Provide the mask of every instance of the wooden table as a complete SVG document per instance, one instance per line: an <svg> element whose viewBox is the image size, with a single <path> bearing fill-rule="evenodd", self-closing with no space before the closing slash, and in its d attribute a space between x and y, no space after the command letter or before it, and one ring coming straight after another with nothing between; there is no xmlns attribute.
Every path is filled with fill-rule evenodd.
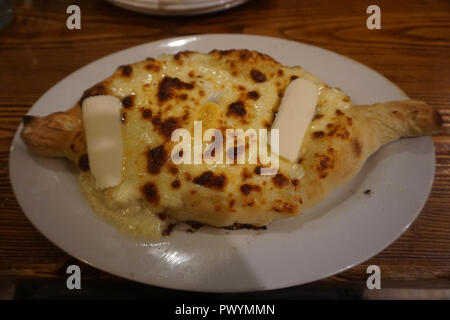
<svg viewBox="0 0 450 320"><path fill-rule="evenodd" d="M240 33L266 35L299 41L329 49L354 59L378 71L395 83L412 98L424 100L439 109L445 121L443 130L433 137L436 148L436 174L431 194L420 216L400 238L374 258L343 273L311 284L264 294L271 297L360 297L365 294L375 298L378 293L364 292L367 266L374 264L381 266L383 288L424 288L436 290L450 287L450 23L450 2L446 0L423 1L419 0L375 1L381 8L381 30L367 30L366 25L366 9L373 1L303 0L299 1L255 0L226 12L197 17L174 18L152 17L122 10L100 0L30 1L14 1L15 20L0 33L0 297L15 291L16 297L63 297L81 293L69 293L65 288L65 266L74 262L72 258L52 244L31 225L20 208L13 194L8 175L8 159L11 140L23 116L34 102L50 87L67 75L88 63L113 52L151 41L180 35L210 33ZM82 290L85 296L134 296L183 297L185 293L136 284L107 274L76 261L81 266L90 291ZM70 31L66 27L66 7L74 2L81 7L82 29Z"/></svg>

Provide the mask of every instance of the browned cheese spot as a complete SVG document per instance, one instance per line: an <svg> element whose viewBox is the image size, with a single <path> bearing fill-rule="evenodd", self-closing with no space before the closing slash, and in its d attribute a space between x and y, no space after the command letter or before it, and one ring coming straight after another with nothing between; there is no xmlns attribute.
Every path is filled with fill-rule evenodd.
<svg viewBox="0 0 450 320"><path fill-rule="evenodd" d="M141 191L147 201L155 206L158 205L160 199L158 191L156 185L152 182L148 182L150 183L147 183L141 187Z"/></svg>
<svg viewBox="0 0 450 320"><path fill-rule="evenodd" d="M166 138L170 138L173 131L178 128L178 119L173 117L169 117L162 122L159 129L160 129L160 131Z"/></svg>
<svg viewBox="0 0 450 320"><path fill-rule="evenodd" d="M182 118L184 121L188 120L190 114L188 110L185 110L183 114Z"/></svg>
<svg viewBox="0 0 450 320"><path fill-rule="evenodd" d="M248 99L257 100L259 97L260 96L258 92L256 91L251 91L247 93L247 97Z"/></svg>
<svg viewBox="0 0 450 320"><path fill-rule="evenodd" d="M317 132L313 132L313 137L316 138L321 138L326 134L322 131L315 131Z"/></svg>
<svg viewBox="0 0 450 320"><path fill-rule="evenodd" d="M125 77L130 77L133 71L133 69L131 65L124 65L118 68L120 68L121 75Z"/></svg>
<svg viewBox="0 0 450 320"><path fill-rule="evenodd" d="M215 174L211 171L207 171L205 172L199 176L194 178L193 181L196 184L206 187L214 189L221 190L225 187L226 183L226 178L224 174L218 175Z"/></svg>
<svg viewBox="0 0 450 320"><path fill-rule="evenodd" d="M135 96L136 95L128 95L122 99L122 104L124 108L129 109L133 107L134 106Z"/></svg>
<svg viewBox="0 0 450 320"><path fill-rule="evenodd" d="M147 152L147 169L149 173L154 174L158 174L161 170L162 166L164 165L167 160L167 155L163 145L158 146L158 147L151 149Z"/></svg>
<svg viewBox="0 0 450 320"><path fill-rule="evenodd" d="M256 166L254 170L255 174L260 175L261 175L261 171L262 167L260 166Z"/></svg>
<svg viewBox="0 0 450 320"><path fill-rule="evenodd" d="M277 212L282 213L287 213L292 214L296 212L297 208L297 206L296 205L281 201L282 200L276 200L272 209Z"/></svg>
<svg viewBox="0 0 450 320"><path fill-rule="evenodd" d="M160 115L160 111L156 116L152 117L152 123L156 128L160 134L166 138L170 138L173 131L179 127L179 119L174 117L170 117L162 121Z"/></svg>
<svg viewBox="0 0 450 320"><path fill-rule="evenodd" d="M158 112L159 113L155 116L151 118L153 119L151 120L153 125L158 128L162 123L160 114L162 113Z"/></svg>
<svg viewBox="0 0 450 320"><path fill-rule="evenodd" d="M159 65L152 63L151 63L147 65L146 64L145 69L149 71L154 72L156 73L161 71L161 67Z"/></svg>
<svg viewBox="0 0 450 320"><path fill-rule="evenodd" d="M261 189L261 187L257 185L251 184L243 184L240 188L240 190L243 194L247 196L248 195L253 191L260 191Z"/></svg>
<svg viewBox="0 0 450 320"><path fill-rule="evenodd" d="M282 188L288 185L289 184L289 180L287 177L280 173L277 173L272 179L273 184L277 187L280 188Z"/></svg>
<svg viewBox="0 0 450 320"><path fill-rule="evenodd" d="M312 120L318 120L322 118L323 118L324 115L322 114L315 114Z"/></svg>
<svg viewBox="0 0 450 320"><path fill-rule="evenodd" d="M251 172L249 172L247 168L244 168L241 173L242 174L240 174L242 178L244 181L248 179L252 178L252 176L253 176Z"/></svg>
<svg viewBox="0 0 450 320"><path fill-rule="evenodd" d="M253 68L250 72L250 75L253 80L258 83L262 83L266 81L267 79L265 74L258 70L254 69Z"/></svg>
<svg viewBox="0 0 450 320"><path fill-rule="evenodd" d="M335 136L339 138L344 140L348 139L349 135L349 133L347 129L345 127L338 124L327 124L327 128L330 129L328 133L327 132L327 136L331 137Z"/></svg>
<svg viewBox="0 0 450 320"><path fill-rule="evenodd" d="M241 50L239 53L239 57L241 61L245 61L249 59L252 55L250 52L251 51L245 50Z"/></svg>
<svg viewBox="0 0 450 320"><path fill-rule="evenodd" d="M157 92L159 102L160 104L172 98L176 97L176 91L179 90L190 90L194 88L194 85L190 83L186 83L177 78L172 78L168 76L166 76L159 82L158 93Z"/></svg>
<svg viewBox="0 0 450 320"><path fill-rule="evenodd" d="M328 174L329 169L330 169L334 168L336 157L336 152L334 149L330 148L328 150L328 154L321 154L315 153L314 157L317 159L317 163L315 167L321 179L325 178Z"/></svg>
<svg viewBox="0 0 450 320"><path fill-rule="evenodd" d="M141 114L143 119L145 119L150 120L152 117L152 110L147 108L140 108Z"/></svg>
<svg viewBox="0 0 450 320"><path fill-rule="evenodd" d="M80 105L81 106L84 100L89 97L101 95L106 95L108 94L108 90L107 89L103 83L99 83L90 88L85 91L80 99L79 103Z"/></svg>
<svg viewBox="0 0 450 320"><path fill-rule="evenodd" d="M180 187L181 185L181 181L179 179L175 179L177 180L172 181L171 186L176 189Z"/></svg>
<svg viewBox="0 0 450 320"><path fill-rule="evenodd" d="M168 168L169 172L174 175L178 174L178 170L179 171L177 167L178 166L173 165L169 165Z"/></svg>
<svg viewBox="0 0 450 320"><path fill-rule="evenodd" d="M194 53L194 52L187 50L183 51L181 51L177 53L174 55L174 59L180 64L184 63L183 62L182 58L184 57L188 57L192 54Z"/></svg>
<svg viewBox="0 0 450 320"><path fill-rule="evenodd" d="M233 115L242 117L246 115L247 112L246 111L244 103L241 101L231 103L228 107L227 116Z"/></svg>

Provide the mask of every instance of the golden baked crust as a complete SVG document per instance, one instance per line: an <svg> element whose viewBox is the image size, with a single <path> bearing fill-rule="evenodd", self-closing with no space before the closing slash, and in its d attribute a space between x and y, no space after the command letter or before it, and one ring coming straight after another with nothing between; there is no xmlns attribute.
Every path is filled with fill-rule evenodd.
<svg viewBox="0 0 450 320"><path fill-rule="evenodd" d="M68 157L88 174L88 162L81 118L81 103L86 97L105 94L117 96L123 103L123 134L125 145L125 170L122 184L105 192L105 197L112 207L123 209L137 203L180 221L194 221L215 226L229 226L235 223L263 226L276 219L294 216L315 204L358 172L367 158L383 145L399 138L431 134L440 128L442 121L438 113L424 102L409 100L375 104L370 106L352 106L349 98L338 89L329 88L324 82L299 67L285 67L263 53L245 50L213 51L208 54L184 52L119 67L113 75L85 92L78 103L72 109L42 117L25 117L22 138L33 151L48 156ZM261 166L248 164L218 165L175 165L170 161L171 133L176 127L192 130L193 120L208 120L207 126L223 130L227 128L270 128L284 91L291 80L299 77L306 78L320 87L318 109L302 143L299 164L280 158L280 171L274 176L259 175ZM221 108L213 112L202 110L203 102L215 100Z"/></svg>

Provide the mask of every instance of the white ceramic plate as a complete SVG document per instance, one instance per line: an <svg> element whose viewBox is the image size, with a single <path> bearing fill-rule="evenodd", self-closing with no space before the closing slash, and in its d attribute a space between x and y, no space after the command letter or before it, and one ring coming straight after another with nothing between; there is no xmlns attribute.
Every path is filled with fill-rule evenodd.
<svg viewBox="0 0 450 320"><path fill-rule="evenodd" d="M360 174L317 206L305 212L303 216L273 223L266 231L240 230L232 232L204 227L192 235L181 228L159 243L136 242L118 233L114 227L96 217L79 190L76 175L66 161L35 156L29 152L16 133L10 155L10 174L14 191L23 210L34 226L56 245L73 256L98 268L119 276L150 284L164 287L200 291L227 292L273 289L306 283L335 274L372 257L393 242L417 217L429 194L434 174L434 147L430 137L403 139L384 147L369 159ZM201 35L169 39L146 44L115 53L94 62L71 74L44 94L32 107L29 114L42 115L66 109L74 105L84 90L112 74L117 66L141 60L147 57L184 50L209 51L213 49L246 48L261 51L288 65L301 65L324 80L331 86L339 87L351 97L356 105L407 98L401 90L378 73L348 58L313 46L275 38L245 35ZM373 193L370 197L363 193L370 188Z"/></svg>
<svg viewBox="0 0 450 320"><path fill-rule="evenodd" d="M250 0L107 0L111 3L121 8L147 14L169 16L184 16L211 13L230 9Z"/></svg>

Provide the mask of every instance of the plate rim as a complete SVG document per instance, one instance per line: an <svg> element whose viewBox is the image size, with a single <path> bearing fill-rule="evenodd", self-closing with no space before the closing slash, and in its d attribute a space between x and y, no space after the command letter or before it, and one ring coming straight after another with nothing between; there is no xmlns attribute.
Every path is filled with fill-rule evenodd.
<svg viewBox="0 0 450 320"><path fill-rule="evenodd" d="M29 222L49 241L58 248L67 254L95 268L122 278L136 282L158 287L184 291L217 293L250 292L274 290L293 287L317 281L338 274L364 262L377 255L395 242L416 220L422 211L429 197L435 177L435 165L436 161L435 152L435 147L431 137L427 137L431 142L431 151L433 155L432 177L429 181L426 187L426 196L420 206L419 210L405 227L397 232L393 240L386 245L381 245L380 249L368 254L364 257L355 262L335 271L317 277L310 280L288 286L283 285L260 289L256 288L250 289L234 290L208 290L193 288L188 288L150 283L138 278L134 278L130 277L124 273L120 274L119 273L107 270L107 268L98 266L98 264L87 260L75 254L70 253L56 243L53 239L49 237L33 222L25 211L17 195L15 183L11 176L12 166L11 156L14 151L15 144L20 135L23 124L20 123L12 139L9 151L8 162L8 174L14 195L23 213ZM204 38L217 37L242 37L266 39L273 41L285 41L310 47L324 51L329 54L335 55L350 61L350 62L367 69L381 77L406 98L408 98L404 91L389 79L380 73L365 64L336 52L310 44L289 39L268 36L248 34L215 33L213 34L201 34L189 35L160 39L155 41L151 41L110 53L86 64L59 80L42 94L34 103L26 113L28 115L35 105L51 90L61 82L71 77L75 74L105 58L121 53L137 50L141 47L147 46L151 44L156 46L166 43L179 40L194 39L193 41L209 41Z"/></svg>
<svg viewBox="0 0 450 320"><path fill-rule="evenodd" d="M147 15L162 16L171 16L175 17L180 16L188 16L203 15L215 13L222 11L228 10L236 7L242 5L251 0L229 0L225 3L218 3L205 6L201 6L200 4L193 5L185 8L180 7L180 5L176 6L172 6L164 8L159 8L148 6L142 3L137 3L129 2L126 0L107 0L110 4L122 9L138 13Z"/></svg>

